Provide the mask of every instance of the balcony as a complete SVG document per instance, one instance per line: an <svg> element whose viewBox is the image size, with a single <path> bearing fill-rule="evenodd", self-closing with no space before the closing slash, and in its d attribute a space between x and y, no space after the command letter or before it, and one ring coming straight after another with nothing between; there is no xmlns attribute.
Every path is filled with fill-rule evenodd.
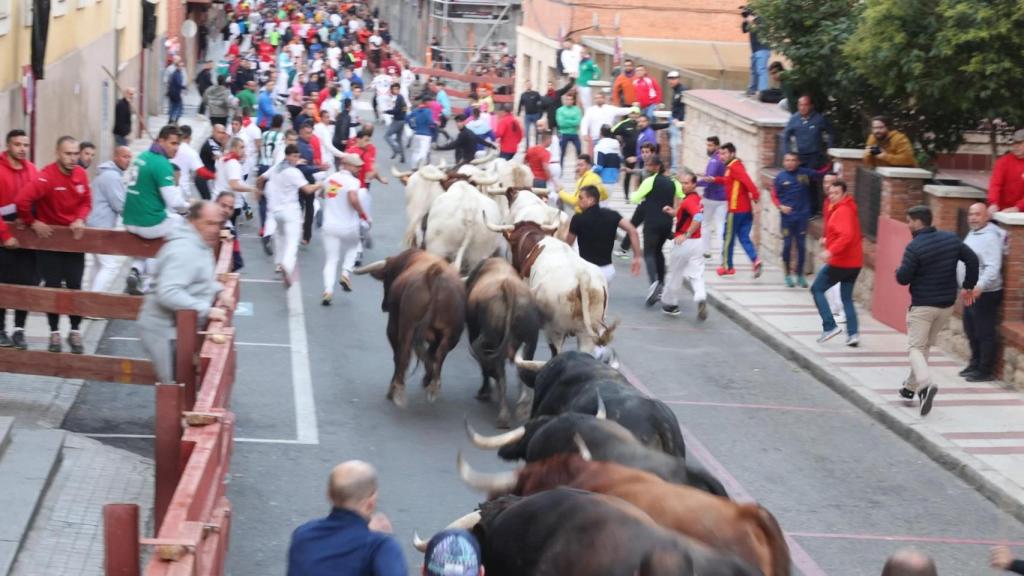
<svg viewBox="0 0 1024 576"><path fill-rule="evenodd" d="M436 18L440 18L450 22L475 23L503 23L508 21L513 10L520 4L519 0L431 0L431 15Z"/></svg>

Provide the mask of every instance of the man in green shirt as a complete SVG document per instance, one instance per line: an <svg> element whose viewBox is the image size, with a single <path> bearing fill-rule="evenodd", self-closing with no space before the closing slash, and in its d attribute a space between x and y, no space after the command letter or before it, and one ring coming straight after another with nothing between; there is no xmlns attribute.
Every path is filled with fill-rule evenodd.
<svg viewBox="0 0 1024 576"><path fill-rule="evenodd" d="M581 55L581 60L579 68L579 74L576 80L576 89L579 96L581 109L586 109L590 107L592 103L592 89L589 84L590 81L599 79L601 74L601 69L592 59L587 49L583 48Z"/></svg>
<svg viewBox="0 0 1024 576"><path fill-rule="evenodd" d="M245 83L245 88L236 95L239 105L239 107L244 115L251 117L255 116L255 112L258 99L256 81L249 81Z"/></svg>
<svg viewBox="0 0 1024 576"><path fill-rule="evenodd" d="M134 161L135 177L127 192L122 215L126 230L143 238L150 239L163 238L172 230L176 221L180 220L177 214L187 209L187 204L178 185L170 159L176 155L180 142L180 130L175 126L168 125L161 129L156 140L149 149L138 156ZM144 275L147 271L147 259L136 259L128 276L126 293L140 295Z"/></svg>
<svg viewBox="0 0 1024 576"><path fill-rule="evenodd" d="M560 163L564 164L564 158L568 143L574 143L577 157L581 151L581 144L578 133L583 114L582 109L577 106L575 102L575 96L571 94L566 94L563 98L563 105L556 110L556 122L559 134L560 148L561 148Z"/></svg>

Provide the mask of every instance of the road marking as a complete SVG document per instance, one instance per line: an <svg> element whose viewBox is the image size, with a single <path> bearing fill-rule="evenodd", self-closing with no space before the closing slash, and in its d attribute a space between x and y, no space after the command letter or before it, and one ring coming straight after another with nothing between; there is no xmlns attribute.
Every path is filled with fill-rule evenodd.
<svg viewBox="0 0 1024 576"><path fill-rule="evenodd" d="M241 346L266 347L272 347L291 348L291 344L281 343L253 342L235 342L236 345ZM136 337L108 337L107 340L128 341L139 341L140 339Z"/></svg>
<svg viewBox="0 0 1024 576"><path fill-rule="evenodd" d="M276 439L254 438L243 438L239 437L234 439L235 442L250 443L277 444L306 445L311 445L311 443L293 439ZM156 437L151 434L132 434L110 433L86 433L85 436L96 438L129 439L153 439Z"/></svg>
<svg viewBox="0 0 1024 576"><path fill-rule="evenodd" d="M308 354L307 334L304 318L304 311L300 283L296 280L287 291L289 335L291 347L291 362L297 437L298 443L319 444L316 410Z"/></svg>
<svg viewBox="0 0 1024 576"><path fill-rule="evenodd" d="M277 284L281 284L281 280L271 279L244 278L239 280L240 282L247 283L260 283Z"/></svg>
<svg viewBox="0 0 1024 576"><path fill-rule="evenodd" d="M1023 541L1011 541L995 539L980 539L962 538L894 535L848 534L812 533L790 532L790 536L805 538L840 539L879 541L889 541L931 543L974 545L1018 547L1024 545Z"/></svg>
<svg viewBox="0 0 1024 576"><path fill-rule="evenodd" d="M240 316L254 316L254 305L252 302L244 301L238 301L233 315Z"/></svg>
<svg viewBox="0 0 1024 576"><path fill-rule="evenodd" d="M721 402L697 401L674 400L663 400L666 404L681 405L720 407L763 409L783 411L797 411L827 413L854 413L855 411L851 409L822 408L802 406L786 405L764 404L731 403Z"/></svg>
<svg viewBox="0 0 1024 576"><path fill-rule="evenodd" d="M738 481L684 425L680 424L680 430L685 438L688 455L693 454L704 466L709 472L721 481L732 498L737 501L743 501L754 502L755 500ZM793 538L787 531L786 539L790 549L791 561L806 576L827 576L827 574ZM655 394L641 382L637 376L624 365L620 364L619 369L628 382L648 397L657 398Z"/></svg>

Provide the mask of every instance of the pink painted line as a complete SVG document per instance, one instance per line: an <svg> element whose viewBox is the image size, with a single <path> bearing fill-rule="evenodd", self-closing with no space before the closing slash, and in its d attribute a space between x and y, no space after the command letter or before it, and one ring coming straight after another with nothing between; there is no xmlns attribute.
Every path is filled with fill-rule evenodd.
<svg viewBox="0 0 1024 576"><path fill-rule="evenodd" d="M1024 541L1013 541L990 539L975 539L967 538L896 535L852 534L811 533L791 532L792 537L802 538L842 539L857 540L880 541L909 542L933 543L964 545L1010 546L1017 547L1024 545Z"/></svg>
<svg viewBox="0 0 1024 576"><path fill-rule="evenodd" d="M787 405L733 403L698 401L670 400L663 400L666 404L700 406L723 407L737 408L760 409L784 411L795 411L829 413L852 413L854 410Z"/></svg>
<svg viewBox="0 0 1024 576"><path fill-rule="evenodd" d="M994 432L963 432L942 434L944 437L951 440L973 440L971 439L986 440L1024 439L1024 431L1014 431Z"/></svg>
<svg viewBox="0 0 1024 576"><path fill-rule="evenodd" d="M891 351L885 352L862 349L855 352L845 351L823 352L818 354L824 357L831 358L854 357L886 357L907 358L907 351ZM942 356L936 356L937 359Z"/></svg>
<svg viewBox="0 0 1024 576"><path fill-rule="evenodd" d="M858 334L863 335L867 334L871 335L903 335L893 330L867 330L861 329ZM793 336L818 336L822 334L821 330L810 330L808 331L786 331L786 334Z"/></svg>
<svg viewBox="0 0 1024 576"><path fill-rule="evenodd" d="M895 362L886 362L834 362L833 365L837 367L852 368L892 368L905 367L909 368L910 364L909 361ZM961 363L950 361L939 361L937 362L929 362L929 366L934 368L939 367L958 367L963 365Z"/></svg>
<svg viewBox="0 0 1024 576"><path fill-rule="evenodd" d="M1011 447L970 447L964 448L965 451L972 454L989 455L1001 455L1024 454L1024 446L1013 446Z"/></svg>
<svg viewBox="0 0 1024 576"><path fill-rule="evenodd" d="M696 457L710 473L714 475L725 487L734 500L751 502L755 501L740 483L685 426L680 425L680 430L685 437L688 454ZM786 539L790 549L791 560L804 576L827 576L827 574L793 538L787 533ZM656 398L655 394L630 370L624 365L620 365L620 371L630 384L649 397Z"/></svg>
<svg viewBox="0 0 1024 576"><path fill-rule="evenodd" d="M933 405L937 407L960 407L983 406L1019 406L1024 405L1024 400L1016 399L973 399L969 400L934 400ZM909 406L904 401L898 400L894 400L889 403L893 405L911 407L916 409L919 404L915 401Z"/></svg>
<svg viewBox="0 0 1024 576"><path fill-rule="evenodd" d="M807 309L816 310L816 306L812 304L754 304L745 306L747 309Z"/></svg>
<svg viewBox="0 0 1024 576"><path fill-rule="evenodd" d="M723 287L725 284L712 283L710 286L728 294L729 293L755 293L776 292L791 293L792 289L770 285L766 285L762 288L754 288L740 287L736 288L732 287Z"/></svg>
<svg viewBox="0 0 1024 576"><path fill-rule="evenodd" d="M1004 394L1012 392L1005 389L993 387L948 387L944 386L939 389L944 394ZM897 390L892 386L886 387L873 387L870 389L880 392Z"/></svg>
<svg viewBox="0 0 1024 576"><path fill-rule="evenodd" d="M779 311L754 311L754 313L760 316L818 316L818 312L816 310L812 311L807 311L781 310Z"/></svg>

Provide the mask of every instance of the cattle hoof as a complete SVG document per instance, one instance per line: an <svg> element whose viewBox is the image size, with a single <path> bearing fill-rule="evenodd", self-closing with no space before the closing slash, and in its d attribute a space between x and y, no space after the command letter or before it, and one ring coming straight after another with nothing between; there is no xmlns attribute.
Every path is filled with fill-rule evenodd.
<svg viewBox="0 0 1024 576"><path fill-rule="evenodd" d="M434 403L439 398L440 392L440 384L433 384L428 386L426 390L427 398L428 403Z"/></svg>
<svg viewBox="0 0 1024 576"><path fill-rule="evenodd" d="M406 408L406 400L404 388L395 386L392 386L389 390L386 398L399 408Z"/></svg>
<svg viewBox="0 0 1024 576"><path fill-rule="evenodd" d="M477 393L475 397L477 401L484 402L490 402L492 398L490 390L484 391L482 390Z"/></svg>

